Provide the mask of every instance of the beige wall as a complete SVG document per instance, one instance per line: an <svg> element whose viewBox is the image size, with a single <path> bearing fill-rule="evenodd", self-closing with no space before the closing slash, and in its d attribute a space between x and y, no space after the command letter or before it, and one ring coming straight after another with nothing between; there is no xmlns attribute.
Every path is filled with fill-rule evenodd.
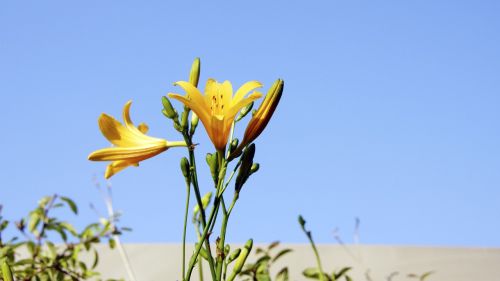
<svg viewBox="0 0 500 281"><path fill-rule="evenodd" d="M367 281L366 272L369 272L372 281L386 281L388 276L394 272L399 272L391 281L416 280L408 278L406 274L413 273L420 274L431 270L436 272L426 280L433 281L500 281L500 249L482 248L411 247L399 246L350 246L344 247L337 245L320 245L319 249L326 272L345 266L352 266L354 269L351 275L355 281ZM181 266L181 246L177 244L126 244L125 248L129 256L138 281L171 281L180 279ZM283 248L288 247L293 249L292 253L284 257L274 270L280 269L280 265L288 264L292 281L306 280L301 274L303 268L316 266L314 256L308 245L296 244L286 244L279 247ZM110 251L107 246L101 245L100 251L101 255L99 270L103 273L103 277L115 278L120 277L126 278L126 272L117 250ZM209 273L205 272L205 280L209 281ZM198 280L198 276L195 272L192 280ZM189 247L188 254L193 250Z"/></svg>

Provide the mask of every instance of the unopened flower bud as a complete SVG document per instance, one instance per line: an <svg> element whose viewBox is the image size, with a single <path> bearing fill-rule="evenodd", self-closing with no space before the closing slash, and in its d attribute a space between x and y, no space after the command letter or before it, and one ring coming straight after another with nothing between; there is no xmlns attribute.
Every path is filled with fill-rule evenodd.
<svg viewBox="0 0 500 281"><path fill-rule="evenodd" d="M234 250L228 258L228 261L226 262L230 263L237 259L241 252L241 249L239 248L235 250Z"/></svg>
<svg viewBox="0 0 500 281"><path fill-rule="evenodd" d="M247 115L251 110L253 108L254 102L252 101L251 103L246 106L241 110L239 115L238 116L235 120L235 122L237 122L239 121Z"/></svg>
<svg viewBox="0 0 500 281"><path fill-rule="evenodd" d="M201 63L199 58L195 58L195 59L193 62L190 73L189 81L193 86L197 87L198 85L200 73L200 67Z"/></svg>
<svg viewBox="0 0 500 281"><path fill-rule="evenodd" d="M218 177L219 182L224 180L225 175L226 173L227 165L223 165L222 168L223 169L220 169Z"/></svg>
<svg viewBox="0 0 500 281"><path fill-rule="evenodd" d="M250 174L251 168L253 164L253 160L255 153L255 144L252 143L243 153L241 160L241 164L235 183L235 188L236 192L240 192L241 188L248 178Z"/></svg>
<svg viewBox="0 0 500 281"><path fill-rule="evenodd" d="M237 147L239 143L239 140L236 138L235 138L231 141L229 149L229 154L231 154Z"/></svg>
<svg viewBox="0 0 500 281"><path fill-rule="evenodd" d="M250 170L250 175L258 171L260 167L259 163L253 163Z"/></svg>
<svg viewBox="0 0 500 281"><path fill-rule="evenodd" d="M184 111L182 112L180 125L182 129L182 131L185 131L187 129L188 125L188 121L189 113L190 109L186 107L184 107Z"/></svg>
<svg viewBox="0 0 500 281"><path fill-rule="evenodd" d="M228 244L226 244L224 250L224 256L228 256L230 251L230 245Z"/></svg>
<svg viewBox="0 0 500 281"><path fill-rule="evenodd" d="M218 166L217 156L215 152L214 154L207 153L206 157L206 161L208 165L210 168L211 174L213 178L214 182L217 182L218 174L219 167Z"/></svg>
<svg viewBox="0 0 500 281"><path fill-rule="evenodd" d="M227 280L229 281L233 281L235 278L241 271L248 257L253 245L253 240L251 239L249 240L248 240L241 252L237 260L236 261L231 274Z"/></svg>
<svg viewBox="0 0 500 281"><path fill-rule="evenodd" d="M203 209L206 209L208 206L211 200L212 194L212 192L207 192L202 198L202 205ZM193 209L194 214L197 214L199 211L199 205L195 205L194 210Z"/></svg>
<svg viewBox="0 0 500 281"><path fill-rule="evenodd" d="M185 157L184 157L181 159L180 166L183 174L187 181L188 180L190 179L190 165L189 160Z"/></svg>
<svg viewBox="0 0 500 281"><path fill-rule="evenodd" d="M199 118L193 111L191 118L190 134L193 135L196 129L199 122Z"/></svg>
<svg viewBox="0 0 500 281"><path fill-rule="evenodd" d="M180 123L177 122L179 121L173 123L174 127L177 131L182 132L183 130L180 124Z"/></svg>
<svg viewBox="0 0 500 281"><path fill-rule="evenodd" d="M169 100L166 96L163 96L162 99L163 108L162 112L166 117L170 119L174 119L178 117L178 113L177 112L173 107Z"/></svg>
<svg viewBox="0 0 500 281"><path fill-rule="evenodd" d="M206 260L208 260L208 256L207 252L204 248L200 248L200 250L199 255ZM199 243L197 243L196 242L195 247L197 247Z"/></svg>
<svg viewBox="0 0 500 281"><path fill-rule="evenodd" d="M306 220L305 222L304 218L300 215L299 214L298 221L302 228L306 227L305 226Z"/></svg>

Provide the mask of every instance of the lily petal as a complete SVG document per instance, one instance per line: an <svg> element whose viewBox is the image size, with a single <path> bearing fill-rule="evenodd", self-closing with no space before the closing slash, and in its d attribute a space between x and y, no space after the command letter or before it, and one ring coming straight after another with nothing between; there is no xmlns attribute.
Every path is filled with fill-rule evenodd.
<svg viewBox="0 0 500 281"><path fill-rule="evenodd" d="M232 105L233 105L237 103L244 98L245 95L250 92L258 88L262 88L262 84L260 82L256 81L249 81L242 85L236 92L232 100Z"/></svg>
<svg viewBox="0 0 500 281"><path fill-rule="evenodd" d="M168 149L166 141L162 144L158 144L153 146L123 147L116 147L106 148L95 151L88 156L88 159L94 161L108 161L125 160L129 159L138 160L133 162L138 162L156 155Z"/></svg>

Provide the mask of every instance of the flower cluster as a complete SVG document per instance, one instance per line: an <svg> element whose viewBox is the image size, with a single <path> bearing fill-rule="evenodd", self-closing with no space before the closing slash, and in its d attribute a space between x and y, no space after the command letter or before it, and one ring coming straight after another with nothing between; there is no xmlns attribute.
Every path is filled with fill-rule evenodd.
<svg viewBox="0 0 500 281"><path fill-rule="evenodd" d="M193 81L179 81L173 84L179 86L186 92L185 96L170 92L168 96L181 102L193 112L202 122L209 137L217 151L224 152L228 142L231 129L235 122L235 117L256 100L262 97L261 93L255 90L263 85L257 81L250 81L244 84L233 94L233 88L231 82L227 81L220 83L213 79L208 79L203 94ZM104 178L109 178L120 171L130 166L138 166L139 162L157 155L172 147L186 147L186 141L171 141L146 135L148 127L144 122L135 127L129 113L132 101L128 101L123 110L124 125L111 116L103 113L98 120L99 127L102 133L109 142L115 146L102 149L93 152L87 157L91 161L112 161L107 167ZM228 155L229 160L239 156L244 148L255 140L262 132L271 118L281 98L284 84L283 80L278 79L269 90L259 108L254 113L246 128L243 139L239 146ZM199 75L199 67L193 79L193 70L190 76L190 80L196 79L195 83L197 84Z"/></svg>

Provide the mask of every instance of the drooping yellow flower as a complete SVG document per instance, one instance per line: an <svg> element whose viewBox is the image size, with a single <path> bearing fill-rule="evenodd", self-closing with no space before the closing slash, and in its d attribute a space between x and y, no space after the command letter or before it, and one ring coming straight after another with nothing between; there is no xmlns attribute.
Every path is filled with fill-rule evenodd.
<svg viewBox="0 0 500 281"><path fill-rule="evenodd" d="M253 101L261 97L261 93L255 91L245 98L246 94L262 86L258 81L251 81L244 84L238 89L233 98L233 91L231 83L227 81L220 83L210 78L206 84L204 97L200 91L189 82L182 81L174 83L186 91L186 96L182 96L178 94L169 93L169 96L180 101L185 105L193 110L202 122L211 140L218 151L224 151L227 143L233 121L237 113L244 107Z"/></svg>
<svg viewBox="0 0 500 281"><path fill-rule="evenodd" d="M268 92L264 100L258 109L253 115L247 126L245 131L243 140L234 152L230 155L229 159L236 157L240 154L244 147L254 141L263 131L269 122L279 102L283 92L284 80L278 79L271 87Z"/></svg>
<svg viewBox="0 0 500 281"><path fill-rule="evenodd" d="M129 166L138 166L139 162L152 157L166 150L171 147L186 146L185 141L170 142L164 139L150 137L145 134L148 129L146 125L142 124L137 127L133 124L129 114L131 104L131 100L124 105L123 113L124 125L111 116L104 114L100 116L98 121L101 132L114 146L113 147L101 149L93 152L87 158L93 161L113 161L107 168L105 175L106 179Z"/></svg>

